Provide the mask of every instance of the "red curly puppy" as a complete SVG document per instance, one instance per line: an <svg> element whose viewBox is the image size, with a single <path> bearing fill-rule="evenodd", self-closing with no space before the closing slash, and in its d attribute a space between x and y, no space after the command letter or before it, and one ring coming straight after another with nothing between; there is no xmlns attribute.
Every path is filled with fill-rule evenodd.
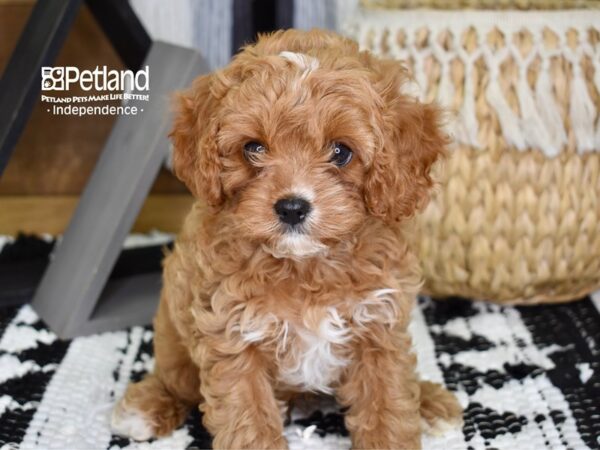
<svg viewBox="0 0 600 450"><path fill-rule="evenodd" d="M202 202L198 202L188 216L172 253L166 258L161 302L154 323L155 371L141 382L130 386L113 413L113 429L138 440L167 434L182 424L190 408L199 405L217 448L287 448L282 432L287 401L294 393L306 391L332 393L347 408L346 422L355 449L420 448L422 430L461 423L461 410L454 396L436 384L418 381L407 326L420 282L419 263L409 248L406 220L428 201L431 165L443 154L446 140L440 130L438 109L400 94L408 75L400 63L359 51L355 43L329 32L292 30L261 37L255 45L247 46L226 69L196 79L191 89L180 97L172 136L175 172Z"/></svg>

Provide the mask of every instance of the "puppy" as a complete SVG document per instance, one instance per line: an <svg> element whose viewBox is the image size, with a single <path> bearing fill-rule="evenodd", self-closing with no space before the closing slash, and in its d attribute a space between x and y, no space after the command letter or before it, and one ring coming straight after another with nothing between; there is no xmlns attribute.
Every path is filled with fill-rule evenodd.
<svg viewBox="0 0 600 450"><path fill-rule="evenodd" d="M420 448L422 431L461 425L461 410L454 396L438 385L418 380L407 327L420 282L419 262L409 248L408 219L426 203L432 183L430 168L444 153L446 139L439 128L439 110L400 93L409 77L401 64L358 50L356 43L328 32L291 30L260 37L257 43L247 47L223 70L197 78L190 90L180 96L172 134L174 170L199 200L188 215L173 251L164 262L164 286L154 325L155 372L130 387L113 412L112 423L115 431L139 440L166 435L182 424L189 410L199 404L205 426L214 437L215 448L287 448L282 432L288 400L298 392L332 393L347 410L345 420L355 449Z"/></svg>

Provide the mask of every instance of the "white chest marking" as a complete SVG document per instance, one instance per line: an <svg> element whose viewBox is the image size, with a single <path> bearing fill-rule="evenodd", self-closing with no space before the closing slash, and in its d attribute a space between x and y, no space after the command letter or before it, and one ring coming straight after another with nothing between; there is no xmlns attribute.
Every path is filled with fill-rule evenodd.
<svg viewBox="0 0 600 450"><path fill-rule="evenodd" d="M337 377L340 371L348 362L342 354L340 346L348 342L351 337L350 330L335 308L328 308L327 315L320 323L318 329L313 331L306 328L301 328L293 330L296 339L290 343L287 351L292 353L283 358L284 362L290 362L282 367L280 374L280 381L293 386L298 386L308 390L328 393L332 392L330 385Z"/></svg>
<svg viewBox="0 0 600 450"><path fill-rule="evenodd" d="M273 338L277 341L277 358L280 363L280 381L291 386L301 387L306 390L332 393L331 385L338 377L341 370L350 362L345 358L344 344L348 343L352 337L352 330L334 307L330 307L316 329L296 325L286 321L280 321L271 313L258 320L249 320L240 327L242 338L247 342L254 343ZM359 327L353 329L357 333L368 332L367 323L378 322L393 326L397 319L397 309L394 295L397 291L393 289L380 289L374 291L354 307L350 320Z"/></svg>

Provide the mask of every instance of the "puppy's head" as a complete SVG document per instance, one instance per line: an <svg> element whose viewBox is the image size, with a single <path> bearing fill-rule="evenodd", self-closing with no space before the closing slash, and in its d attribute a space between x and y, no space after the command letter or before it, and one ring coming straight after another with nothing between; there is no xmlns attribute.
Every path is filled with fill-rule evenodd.
<svg viewBox="0 0 600 450"><path fill-rule="evenodd" d="M318 254L350 236L372 215L392 223L411 215L426 202L431 184L430 167L444 151L445 139L438 125L438 111L401 93L408 77L402 65L396 61L379 59L366 52L359 52L356 43L328 32L318 31L304 32L291 30L261 37L256 44L245 48L224 70L197 78L190 89L178 98L178 111L172 133L174 170L197 197L203 199L217 211L230 214L243 236L256 241L277 257L300 258Z"/></svg>

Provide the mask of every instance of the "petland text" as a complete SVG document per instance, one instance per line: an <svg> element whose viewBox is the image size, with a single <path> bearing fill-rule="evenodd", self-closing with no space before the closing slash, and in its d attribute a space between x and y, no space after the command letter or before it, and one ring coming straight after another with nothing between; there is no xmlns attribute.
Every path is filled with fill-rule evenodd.
<svg viewBox="0 0 600 450"><path fill-rule="evenodd" d="M135 72L128 70L108 70L106 66L98 66L93 70L80 70L79 68L71 66L57 67L50 67L44 66L41 70L42 79L41 84L42 91L68 91L73 84L78 84L82 90L87 91L94 89L98 91L122 91L126 89L133 91L148 91L150 79L149 72L149 65Z"/></svg>

